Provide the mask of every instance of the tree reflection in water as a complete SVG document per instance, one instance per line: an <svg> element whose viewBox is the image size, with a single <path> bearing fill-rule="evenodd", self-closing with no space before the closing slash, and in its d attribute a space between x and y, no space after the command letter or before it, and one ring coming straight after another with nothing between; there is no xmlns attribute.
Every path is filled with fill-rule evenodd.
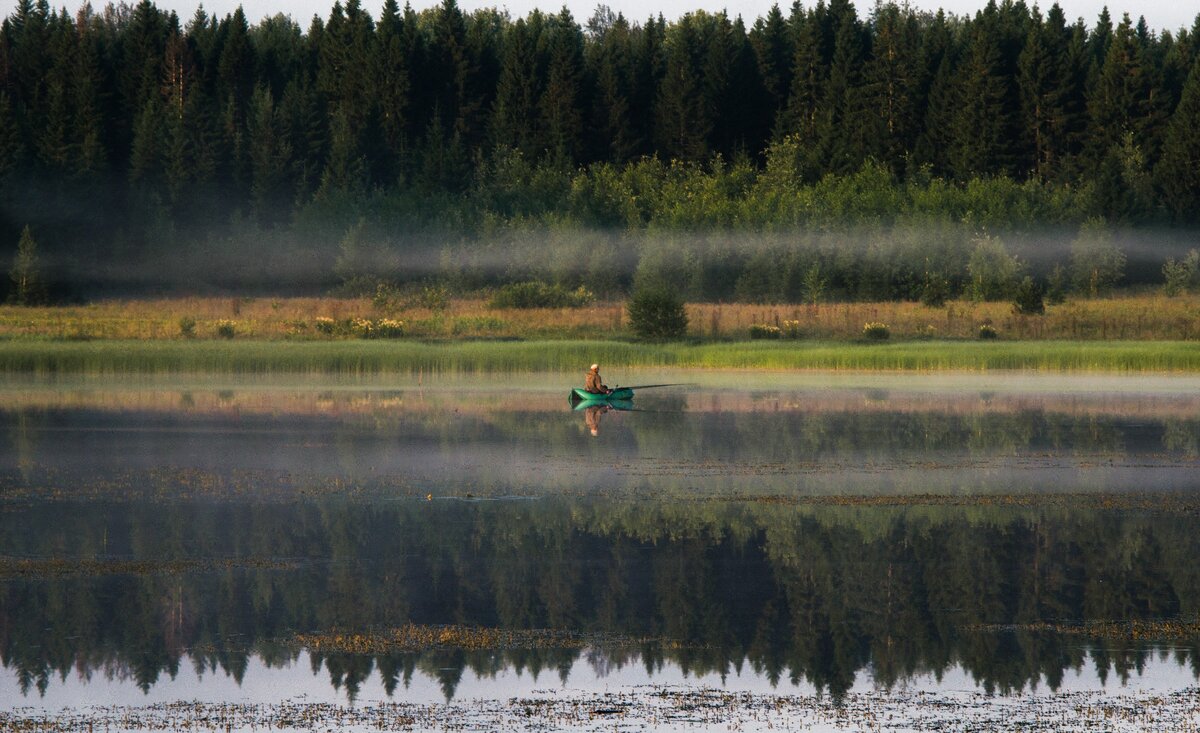
<svg viewBox="0 0 1200 733"><path fill-rule="evenodd" d="M505 669L566 672L584 652L599 666L675 663L688 674L729 673L744 663L773 682L805 680L837 696L868 666L876 682L890 687L920 672L942 673L959 663L987 689L1005 693L1047 680L1054 689L1068 670L1094 663L1101 675L1134 676L1152 652L1145 642L1108 638L1092 639L1092 659L1079 637L1057 633L1053 625L1093 620L1194 618L1200 610L1200 534L1195 517L1102 509L799 507L755 503L694 503L548 498L530 502L352 502L127 504L67 503L8 507L0 540L9 557L221 558L234 560L228 568L165 573L10 578L0 583L0 657L27 692L45 689L53 675L119 669L144 691L189 660L198 668L220 668L240 681L252 653L272 665L296 660L298 650L282 642L295 631L385 629L409 622L529 629L550 628L655 640L631 648L463 650L367 655L314 653L311 660L352 697L372 671L379 670L389 693L422 669L451 696L465 669L485 676ZM1181 663L1197 666L1197 638L1171 642ZM996 632L978 626L1049 623L1048 631ZM263 566L263 559L298 560L291 569Z"/></svg>
<svg viewBox="0 0 1200 733"><path fill-rule="evenodd" d="M662 396L648 411L606 417L601 441L555 396L522 393L501 404L442 394L375 393L96 393L12 391L0 411L0 517L0 559L93 560L88 571L0 576L0 660L29 695L71 671L117 673L145 691L186 664L242 678L254 654L271 666L298 660L293 633L385 629L408 623L570 631L645 641L634 645L378 654L312 653L312 663L350 696L376 670L390 693L421 670L452 696L466 669L485 677L506 669L564 674L582 657L598 671L637 663L654 672L669 661L690 675L750 669L775 683L806 681L838 697L864 670L885 687L960 665L989 691L1012 692L1043 680L1057 688L1067 671L1087 665L1123 680L1137 673L1153 651L1147 641L1063 633L1061 626L1090 621L1193 619L1200 613L1200 524L1195 497L1200 437L1196 398L1188 395L1069 397L776 392ZM1197 638L1170 639L1179 662L1197 668ZM146 571L95 572L95 562L148 562ZM209 561L167 572L162 562ZM996 631L994 625L1040 629Z"/></svg>

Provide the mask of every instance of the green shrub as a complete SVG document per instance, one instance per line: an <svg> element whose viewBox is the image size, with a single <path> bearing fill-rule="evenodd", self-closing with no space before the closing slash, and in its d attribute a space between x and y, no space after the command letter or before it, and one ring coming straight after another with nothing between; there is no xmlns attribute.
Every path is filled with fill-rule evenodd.
<svg viewBox="0 0 1200 733"><path fill-rule="evenodd" d="M489 305L493 308L511 308L522 309L545 308L575 308L584 307L594 302L594 295L583 286L571 292L560 285L549 285L540 281L528 281L503 286L495 295Z"/></svg>
<svg viewBox="0 0 1200 733"><path fill-rule="evenodd" d="M403 322L391 319L382 319L374 320L358 318L350 321L350 330L356 337L366 339L398 338L404 335L404 326Z"/></svg>
<svg viewBox="0 0 1200 733"><path fill-rule="evenodd" d="M1200 287L1200 250L1192 249L1183 260L1178 262L1172 258L1165 263L1162 269L1165 281L1164 288L1165 294L1172 297L1191 291Z"/></svg>
<svg viewBox="0 0 1200 733"><path fill-rule="evenodd" d="M1045 306L1042 287L1029 276L1025 276L1017 287L1014 296L1014 311L1021 315L1041 315L1045 313Z"/></svg>
<svg viewBox="0 0 1200 733"><path fill-rule="evenodd" d="M864 324L863 333L863 337L870 341L887 341L890 337L890 329L888 325L876 322L869 322Z"/></svg>
<svg viewBox="0 0 1200 733"><path fill-rule="evenodd" d="M782 329L785 336L790 339L798 339L802 337L801 325L799 320L784 320Z"/></svg>
<svg viewBox="0 0 1200 733"><path fill-rule="evenodd" d="M815 263L805 271L801 283L801 288L805 302L814 305L819 304L824 298L827 288L828 282L826 278L822 276L819 263Z"/></svg>
<svg viewBox="0 0 1200 733"><path fill-rule="evenodd" d="M443 284L439 283L435 283L422 287L412 302L413 305L438 312L444 311L448 308L450 299L450 290Z"/></svg>
<svg viewBox="0 0 1200 733"><path fill-rule="evenodd" d="M378 311L391 312L403 308L405 304L400 289L391 283L383 282L379 282L376 286L374 294L372 297L372 305Z"/></svg>
<svg viewBox="0 0 1200 733"><path fill-rule="evenodd" d="M374 321L374 338L401 338L404 334L404 322L397 320L385 318Z"/></svg>
<svg viewBox="0 0 1200 733"><path fill-rule="evenodd" d="M325 335L333 335L337 329L337 323L333 318L325 317L317 317L314 322L314 329L319 333Z"/></svg>
<svg viewBox="0 0 1200 733"><path fill-rule="evenodd" d="M455 318L452 322L450 332L454 335L486 333L501 331L508 327L508 323L501 319L485 316L467 316Z"/></svg>
<svg viewBox="0 0 1200 733"><path fill-rule="evenodd" d="M986 235L981 235L975 239L975 245L970 256L967 267L969 278L967 294L971 299L978 301L999 301L1012 297L1023 265L1018 258L1010 254L1004 244L999 238Z"/></svg>
<svg viewBox="0 0 1200 733"><path fill-rule="evenodd" d="M782 329L776 326L760 324L755 324L750 326L749 331L749 335L752 340L765 339L780 339L783 334Z"/></svg>
<svg viewBox="0 0 1200 733"><path fill-rule="evenodd" d="M1094 219L1084 223L1078 236L1071 245L1070 265L1073 283L1077 291L1091 297L1096 297L1106 293L1123 279L1127 256L1111 241L1111 234L1103 220Z"/></svg>
<svg viewBox="0 0 1200 733"><path fill-rule="evenodd" d="M978 330L978 338L981 340L993 340L998 338L998 333L992 325L988 324L982 324Z"/></svg>
<svg viewBox="0 0 1200 733"><path fill-rule="evenodd" d="M686 335L688 320L683 301L676 291L666 286L641 288L633 294L627 305L631 326L635 334L640 338L653 339L669 339L680 338Z"/></svg>
<svg viewBox="0 0 1200 733"><path fill-rule="evenodd" d="M1045 292L1045 300L1048 304L1055 305L1061 304L1065 302L1069 284L1067 273L1061 264L1056 264L1047 279L1047 284Z"/></svg>
<svg viewBox="0 0 1200 733"><path fill-rule="evenodd" d="M179 321L179 325L180 335L184 338L194 338L195 334L196 320L189 316L184 316Z"/></svg>
<svg viewBox="0 0 1200 733"><path fill-rule="evenodd" d="M922 283L919 298L921 303L927 307L936 308L943 307L950 296L950 281L940 274L927 272Z"/></svg>
<svg viewBox="0 0 1200 733"><path fill-rule="evenodd" d="M236 335L236 325L234 321L228 320L221 320L216 322L215 330L217 335L222 338L231 339Z"/></svg>

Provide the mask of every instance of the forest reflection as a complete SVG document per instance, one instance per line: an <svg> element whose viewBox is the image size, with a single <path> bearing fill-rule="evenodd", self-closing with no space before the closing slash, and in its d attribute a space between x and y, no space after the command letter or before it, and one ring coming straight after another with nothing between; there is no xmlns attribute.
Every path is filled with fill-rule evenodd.
<svg viewBox="0 0 1200 733"><path fill-rule="evenodd" d="M204 558L232 561L213 569L162 572L11 574L0 580L0 662L15 673L25 695L47 690L57 675L119 670L144 691L185 665L224 671L240 681L253 654L272 666L296 662L300 650L285 642L295 632L392 628L405 623L473 625L517 629L559 629L656 641L579 649L522 649L381 654L312 653L312 663L350 696L377 670L389 694L419 671L438 680L449 698L466 670L485 677L504 669L566 672L582 657L597 670L636 663L652 671L670 662L689 674L753 672L778 683L806 681L837 697L863 672L885 687L959 665L988 690L1005 693L1042 683L1056 689L1068 671L1093 665L1102 679L1134 677L1152 655L1169 653L1196 673L1200 638L1147 639L1087 638L1058 632L1057 626L1096 620L1195 619L1200 610L1200 520L1189 514L1097 508L907 507L796 507L757 502L680 502L548 497L518 501L268 502L37 502L7 505L0 521L0 555L50 559L101 558L164 561ZM997 631L979 626L1048 623L1046 631Z"/></svg>

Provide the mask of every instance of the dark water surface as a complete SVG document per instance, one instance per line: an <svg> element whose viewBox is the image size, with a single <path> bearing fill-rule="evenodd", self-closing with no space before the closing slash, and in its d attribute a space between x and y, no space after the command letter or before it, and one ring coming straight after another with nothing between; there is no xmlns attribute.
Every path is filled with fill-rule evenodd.
<svg viewBox="0 0 1200 733"><path fill-rule="evenodd" d="M501 392L449 382L391 387L9 386L0 405L0 696L11 707L138 701L504 697L529 688L693 681L736 689L801 689L839 696L863 687L980 689L1008 694L1037 689L1178 689L1194 685L1200 662L1200 395L1191 381L1024 379L999 391L993 378L851 381L728 376L699 388L639 394L636 411L572 412L556 377L530 377ZM533 631L498 644L407 649L324 647L312 639L378 635L407 625Z"/></svg>

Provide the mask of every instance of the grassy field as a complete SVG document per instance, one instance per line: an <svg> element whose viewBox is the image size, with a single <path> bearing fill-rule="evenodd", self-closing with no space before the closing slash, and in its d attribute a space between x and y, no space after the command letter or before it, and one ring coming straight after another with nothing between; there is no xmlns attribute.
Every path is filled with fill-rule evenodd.
<svg viewBox="0 0 1200 733"><path fill-rule="evenodd" d="M365 299L302 298L280 299L181 298L165 300L105 301L79 306L32 308L0 306L0 371L9 374L321 374L360 375L404 373L575 371L596 360L613 367L657 367L861 370L970 370L1015 369L1049 371L1200 372L1200 296L1128 295L1106 299L1080 300L1049 308L1045 316L1015 316L1010 304L955 301L940 309L905 302L798 305L691 304L688 344L649 344L633 342L622 302L603 303L581 309L490 309L484 300L456 299L439 308L390 306ZM798 338L748 341L751 325L774 325ZM892 340L877 344L861 343L865 322L888 324ZM389 338L367 338L372 324L390 323ZM982 324L992 325L1000 338L992 342L976 339Z"/></svg>
<svg viewBox="0 0 1200 733"><path fill-rule="evenodd" d="M427 343L411 340L260 341L236 340L190 341L52 341L12 340L0 343L0 374L49 376L68 375L197 374L263 375L316 374L351 376L423 373L496 373L530 371L579 372L594 360L610 368L661 367L732 369L913 370L997 370L1136 372L1200 372L1200 343L1133 341L1103 342L1005 342L929 341L883 344L868 344L792 341L652 345L610 341L552 341Z"/></svg>
<svg viewBox="0 0 1200 733"><path fill-rule="evenodd" d="M226 321L236 339L304 341L354 339L353 329L340 328L334 333L321 332L322 318L343 324L359 320L400 320L404 337L423 339L625 339L631 337L622 302L607 302L580 309L491 309L480 299L453 299L443 308L380 306L367 299L299 298L279 299L181 298L164 300L104 301L79 306L36 308L0 306L0 339L91 340L185 340L180 321L194 321L191 339L218 339L218 326ZM865 322L881 322L889 325L893 340L932 339L974 339L983 323L992 325L1003 340L1200 340L1200 295L1169 298L1156 294L1073 301L1048 308L1045 316L1019 316L1007 302L983 303L956 300L939 309L908 302L836 303L812 305L689 304L690 338L715 341L747 340L752 324L785 327L787 321L804 340L850 341L860 337Z"/></svg>

